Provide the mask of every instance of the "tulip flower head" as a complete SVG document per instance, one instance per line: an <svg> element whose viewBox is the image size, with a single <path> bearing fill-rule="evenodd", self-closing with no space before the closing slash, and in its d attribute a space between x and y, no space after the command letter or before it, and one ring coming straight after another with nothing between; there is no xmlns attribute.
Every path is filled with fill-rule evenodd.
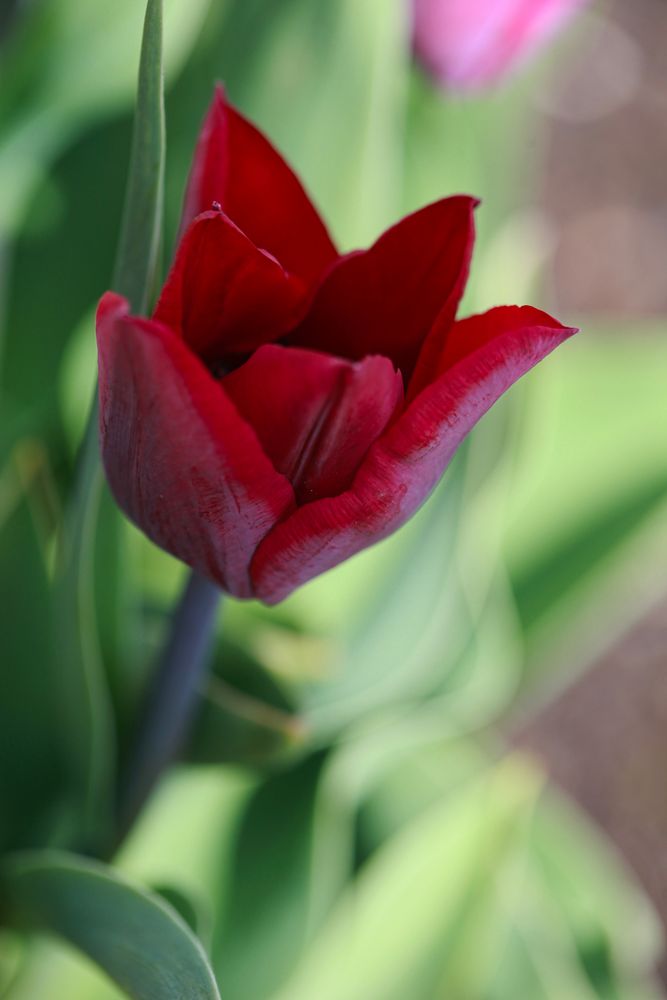
<svg viewBox="0 0 667 1000"><path fill-rule="evenodd" d="M568 19L584 6L589 0L414 0L414 42L416 54L426 69L442 84L455 89L472 90L493 84L534 53L562 28Z"/></svg>
<svg viewBox="0 0 667 1000"><path fill-rule="evenodd" d="M219 88L203 125L185 197L182 239L152 318L133 317L125 300L110 291L101 300L97 315L101 451L109 483L120 507L154 542L236 596L276 603L308 580L392 533L414 514L434 488L463 438L502 393L575 330L530 307L504 307L459 321L455 315L467 278L474 237L474 198L460 195L433 203L392 226L370 249L341 256L299 181L270 142L229 104Z"/></svg>

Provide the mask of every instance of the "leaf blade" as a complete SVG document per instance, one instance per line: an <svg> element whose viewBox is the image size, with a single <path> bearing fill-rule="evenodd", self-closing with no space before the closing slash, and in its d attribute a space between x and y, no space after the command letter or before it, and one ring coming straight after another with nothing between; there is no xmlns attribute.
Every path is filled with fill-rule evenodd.
<svg viewBox="0 0 667 1000"><path fill-rule="evenodd" d="M141 51L136 109L127 189L113 285L114 289L129 299L133 310L142 313L146 310L149 297L154 288L161 240L164 175L165 143L163 44L163 13L162 0L148 0Z"/></svg>
<svg viewBox="0 0 667 1000"><path fill-rule="evenodd" d="M173 908L157 895L122 878L112 869L99 863L58 851L34 851L9 856L2 868L3 902L9 921L16 925L55 933L83 952L105 971L133 1000L221 1000L218 988L201 944Z"/></svg>
<svg viewBox="0 0 667 1000"><path fill-rule="evenodd" d="M64 687L65 731L70 734L67 751L81 814L82 835L86 843L97 844L105 835L104 830L109 824L109 806L114 779L113 757L114 727L110 694L105 678L95 604L95 540L99 532L104 484L99 455L96 400L91 410L80 461L78 481L63 532L61 563L54 604L56 645L60 652ZM134 310L144 312L155 283L161 235L165 141L163 86L163 0L148 0L142 40L134 130L123 219L113 286L128 298ZM120 543L119 516L110 507L104 530L112 532Z"/></svg>

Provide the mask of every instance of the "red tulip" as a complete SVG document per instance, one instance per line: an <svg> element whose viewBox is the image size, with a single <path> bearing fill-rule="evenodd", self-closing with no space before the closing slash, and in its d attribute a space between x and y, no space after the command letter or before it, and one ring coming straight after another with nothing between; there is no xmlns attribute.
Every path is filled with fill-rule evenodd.
<svg viewBox="0 0 667 1000"><path fill-rule="evenodd" d="M413 0L415 51L425 67L442 83L455 88L474 89L494 83L542 45L563 26L567 19L586 4L589 0Z"/></svg>
<svg viewBox="0 0 667 1000"><path fill-rule="evenodd" d="M152 319L131 316L126 301L112 292L103 297L98 310L101 451L110 486L122 510L156 543L235 595L275 604L306 581L392 533L420 507L439 480L462 439L503 392L574 331L532 307L505 307L457 322L454 315L466 281L473 241L473 198L458 196L429 205L390 228L370 249L340 256L299 181L265 137L228 104L218 89L199 139L185 202L185 231Z"/></svg>

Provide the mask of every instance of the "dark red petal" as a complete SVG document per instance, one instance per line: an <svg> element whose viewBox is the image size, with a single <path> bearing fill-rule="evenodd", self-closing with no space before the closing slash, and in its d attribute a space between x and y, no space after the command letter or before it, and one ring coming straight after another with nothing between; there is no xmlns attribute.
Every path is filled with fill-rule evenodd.
<svg viewBox="0 0 667 1000"><path fill-rule="evenodd" d="M279 153L264 135L227 102L223 89L218 86L201 130L186 192L182 225L186 226L201 212L209 210L216 201L224 211L255 245L268 251L289 271L298 275L310 285L317 281L324 270L338 255L325 226L298 179Z"/></svg>
<svg viewBox="0 0 667 1000"><path fill-rule="evenodd" d="M434 375L438 376L452 368L467 356L489 344L505 334L521 329L565 329L547 313L530 306L506 306L493 308L485 313L476 315L457 321L450 329L442 352L436 363ZM571 334L577 331L567 328Z"/></svg>
<svg viewBox="0 0 667 1000"><path fill-rule="evenodd" d="M408 398L410 403L424 387L437 379L443 372L452 367L467 355L480 348L504 332L518 327L551 327L555 321L547 314L530 306L518 307L498 307L480 315L476 315L452 324L447 329L435 326L425 343L409 388Z"/></svg>
<svg viewBox="0 0 667 1000"><path fill-rule="evenodd" d="M102 456L110 486L121 508L157 544L238 597L251 596L248 568L251 556L263 536L293 504L293 492L287 480L276 472L263 452L255 434L215 380L175 334L157 322L129 316L127 301L108 292L99 305L97 324L99 362L100 426Z"/></svg>
<svg viewBox="0 0 667 1000"><path fill-rule="evenodd" d="M225 378L222 385L240 413L255 429L265 452L272 460L277 470L290 479L300 504L338 494L347 488L370 446L385 429L401 404L403 396L402 378L387 358L374 356L355 364L332 356L306 350L268 345L259 349L248 362Z"/></svg>
<svg viewBox="0 0 667 1000"><path fill-rule="evenodd" d="M475 200L465 196L457 196L434 203L407 217L384 233L368 251L351 254L332 267L319 288L306 317L289 339L295 345L314 348L354 359L374 354L388 355L408 380L423 342L436 320L447 328L453 321L467 278L474 237L473 212Z"/></svg>
<svg viewBox="0 0 667 1000"><path fill-rule="evenodd" d="M514 383L574 331L533 309L507 308L464 321L466 338L480 345L448 369L413 401L398 422L371 448L350 489L338 497L324 499L298 509L271 531L258 548L251 569L256 594L267 603L276 603L306 581L392 533L419 508L439 480L460 442L492 404Z"/></svg>
<svg viewBox="0 0 667 1000"><path fill-rule="evenodd" d="M300 318L305 307L306 288L301 279L287 273L279 263L266 253L256 248L244 234L222 212L212 211L199 215L183 237L154 314L154 319L179 332L197 354L211 365L230 356L246 354L263 343L279 338Z"/></svg>

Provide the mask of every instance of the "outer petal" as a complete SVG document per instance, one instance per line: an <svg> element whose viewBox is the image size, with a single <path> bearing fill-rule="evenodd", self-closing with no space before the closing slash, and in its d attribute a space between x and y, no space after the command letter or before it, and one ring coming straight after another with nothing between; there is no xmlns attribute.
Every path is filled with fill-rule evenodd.
<svg viewBox="0 0 667 1000"><path fill-rule="evenodd" d="M541 46L579 9L589 0L413 0L415 49L425 65L443 84L472 89L492 83Z"/></svg>
<svg viewBox="0 0 667 1000"><path fill-rule="evenodd" d="M126 300L107 292L99 306L97 323L100 387L100 431L102 455L109 483L116 499L128 516L157 544L239 597L251 596L248 569L252 553L263 536L293 504L293 492L287 480L276 472L263 452L254 432L240 416L217 382L174 333L157 322L130 317Z"/></svg>
<svg viewBox="0 0 667 1000"><path fill-rule="evenodd" d="M290 274L271 256L255 247L243 232L221 212L211 211L198 216L183 237L154 314L153 318L179 332L197 354L211 365L223 364L227 357L246 354L261 344L278 338L296 323L305 309L306 288L302 280Z"/></svg>
<svg viewBox="0 0 667 1000"><path fill-rule="evenodd" d="M222 87L218 86L201 130L186 192L182 224L187 225L196 216L218 202L226 213L255 245L266 250L279 260L286 269L312 285L338 254L325 226L298 179L282 157L261 132L228 103Z"/></svg>
<svg viewBox="0 0 667 1000"><path fill-rule="evenodd" d="M513 383L575 331L562 326L543 313L531 309L503 308L463 322L467 339L478 347L460 359L417 397L403 415L371 449L358 472L350 490L340 496L305 505L275 527L259 547L252 564L251 572L256 594L267 603L276 603L303 583L393 532L419 508L437 483L458 446L477 421Z"/></svg>
<svg viewBox="0 0 667 1000"><path fill-rule="evenodd" d="M403 401L402 378L386 357L368 357L357 364L322 353L267 344L258 350L246 363L223 380L223 387L243 417L254 427L265 451L279 471L290 479L300 504L338 494L348 488L358 467L372 444L385 429Z"/></svg>
<svg viewBox="0 0 667 1000"><path fill-rule="evenodd" d="M290 343L310 347L355 359L374 354L385 354L402 370L407 381L411 373L423 341L436 320L447 326L453 321L467 278L474 237L473 210L477 201L467 196L457 196L434 203L407 217L385 232L368 251L356 253L340 260L325 277L303 322L289 338Z"/></svg>

